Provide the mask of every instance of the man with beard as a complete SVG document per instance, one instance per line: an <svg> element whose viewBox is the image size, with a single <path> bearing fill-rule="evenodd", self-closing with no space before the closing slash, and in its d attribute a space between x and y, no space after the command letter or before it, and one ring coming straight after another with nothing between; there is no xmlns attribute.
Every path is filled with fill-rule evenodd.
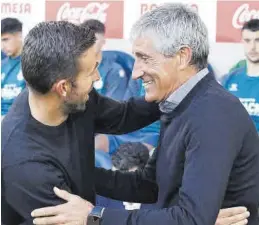
<svg viewBox="0 0 259 225"><path fill-rule="evenodd" d="M230 92L239 98L242 103L248 112L255 124L258 134L259 132L259 19L252 19L244 24L242 30L242 40L246 57L246 63L243 63L243 65L228 74L223 82L224 87Z"/></svg>

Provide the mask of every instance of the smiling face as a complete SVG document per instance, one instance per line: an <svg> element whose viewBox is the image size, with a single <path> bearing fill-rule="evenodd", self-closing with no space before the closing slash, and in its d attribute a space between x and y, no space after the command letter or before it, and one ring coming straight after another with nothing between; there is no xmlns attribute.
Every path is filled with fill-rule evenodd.
<svg viewBox="0 0 259 225"><path fill-rule="evenodd" d="M174 57L166 57L156 51L153 44L152 40L148 38L137 38L133 43L133 52L135 56L135 62L133 71L132 75L133 79L142 79L146 94L145 95L145 99L150 102L153 101L160 102L167 98L170 94L172 92L180 86L180 81L178 73L179 67L179 62L177 53Z"/></svg>
<svg viewBox="0 0 259 225"><path fill-rule="evenodd" d="M167 99L168 96L173 93L183 84L198 72L207 67L207 60L209 52L208 33L207 28L197 13L184 4L178 3L170 3L162 5L151 11L144 14L136 21L131 30L130 36L133 41L133 50L136 60L132 76L134 80L139 78L143 80L146 93L145 97L147 101L153 101L160 102Z"/></svg>

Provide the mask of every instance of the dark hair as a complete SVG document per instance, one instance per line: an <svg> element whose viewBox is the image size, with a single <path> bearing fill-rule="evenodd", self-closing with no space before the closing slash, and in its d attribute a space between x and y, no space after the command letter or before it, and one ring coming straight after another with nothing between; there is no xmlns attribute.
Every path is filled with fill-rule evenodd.
<svg viewBox="0 0 259 225"><path fill-rule="evenodd" d="M98 33L103 34L105 33L105 25L101 22L98 20L94 19L90 19L85 21L81 24L81 26L86 27L88 27L94 31L94 33Z"/></svg>
<svg viewBox="0 0 259 225"><path fill-rule="evenodd" d="M144 168L149 158L149 151L147 147L141 143L139 142L134 143L130 142L128 142L119 146L119 147L116 152L112 155L112 162L113 164L117 169L127 171L133 167Z"/></svg>
<svg viewBox="0 0 259 225"><path fill-rule="evenodd" d="M242 32L244 30L249 30L253 32L259 31L259 19L253 19L249 21L248 21L245 23L244 24L242 28Z"/></svg>
<svg viewBox="0 0 259 225"><path fill-rule="evenodd" d="M22 32L22 24L18 19L14 18L6 18L1 20L1 35L8 33L11 33Z"/></svg>
<svg viewBox="0 0 259 225"><path fill-rule="evenodd" d="M55 82L62 79L74 79L78 73L78 59L84 52L94 45L96 39L95 38L95 33L88 28L81 27L66 21L57 21L53 22L42 22L29 31L28 35L26 36L21 57L23 75L29 86L36 91L42 94L47 93L52 87Z"/></svg>

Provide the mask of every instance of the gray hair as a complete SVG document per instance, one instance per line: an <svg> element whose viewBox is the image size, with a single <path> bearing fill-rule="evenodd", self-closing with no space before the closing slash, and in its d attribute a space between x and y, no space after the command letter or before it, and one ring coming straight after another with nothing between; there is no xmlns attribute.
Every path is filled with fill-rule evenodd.
<svg viewBox="0 0 259 225"><path fill-rule="evenodd" d="M151 37L157 51L167 57L173 57L182 47L187 46L192 49L192 56L190 64L195 66L198 70L207 67L207 61L209 52L208 33L206 26L197 13L192 8L180 3L175 4L171 3L165 4L151 11L144 14L133 26L131 32L131 39L133 42L136 38L143 37Z"/></svg>

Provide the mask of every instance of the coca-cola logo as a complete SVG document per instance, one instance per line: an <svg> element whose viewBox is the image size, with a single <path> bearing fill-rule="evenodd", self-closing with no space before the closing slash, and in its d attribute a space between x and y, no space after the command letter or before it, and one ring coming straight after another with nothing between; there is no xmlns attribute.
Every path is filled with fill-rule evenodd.
<svg viewBox="0 0 259 225"><path fill-rule="evenodd" d="M252 19L259 19L259 8L258 10L254 9L249 10L249 4L244 4L237 8L237 9L234 14L232 21L232 23L233 27L237 29L241 29L244 23Z"/></svg>
<svg viewBox="0 0 259 225"><path fill-rule="evenodd" d="M83 7L71 7L70 3L68 2L62 5L58 11L56 18L56 20L64 20L79 24L83 22L88 19L95 19L99 20L104 23L106 22L107 12L106 12L109 7L109 3L101 3L95 2L89 3Z"/></svg>

